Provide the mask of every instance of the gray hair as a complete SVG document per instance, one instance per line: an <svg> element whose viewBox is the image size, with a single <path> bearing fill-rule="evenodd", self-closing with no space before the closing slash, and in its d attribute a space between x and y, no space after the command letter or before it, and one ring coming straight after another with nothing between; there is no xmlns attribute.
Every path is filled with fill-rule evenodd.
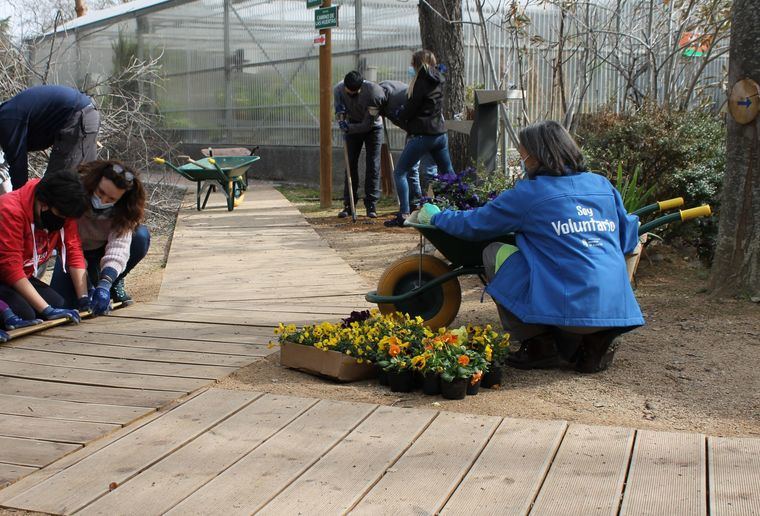
<svg viewBox="0 0 760 516"><path fill-rule="evenodd" d="M585 161L580 149L567 130L556 121L547 120L532 124L522 129L519 133L519 141L526 151L538 161L539 165L535 172L528 174L531 178L537 175L547 175L560 176L585 171L586 167Z"/></svg>

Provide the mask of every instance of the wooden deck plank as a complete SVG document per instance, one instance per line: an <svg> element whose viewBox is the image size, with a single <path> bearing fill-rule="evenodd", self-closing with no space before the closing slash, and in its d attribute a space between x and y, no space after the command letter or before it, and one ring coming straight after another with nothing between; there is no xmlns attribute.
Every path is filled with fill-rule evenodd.
<svg viewBox="0 0 760 516"><path fill-rule="evenodd" d="M2 503L8 507L54 513L69 513L77 511L108 492L111 482L121 484L158 461L244 407L261 395L256 393L215 390L208 390L128 435L12 498Z"/></svg>
<svg viewBox="0 0 760 516"><path fill-rule="evenodd" d="M4 414L97 423L126 424L154 409L150 407L134 407L130 406L75 402L4 394L0 394L0 414Z"/></svg>
<svg viewBox="0 0 760 516"><path fill-rule="evenodd" d="M43 338L31 338L22 340L14 345L14 349L23 349L43 351L53 353L110 358L116 358L174 364L193 364L237 368L251 363L256 357L248 357L211 353L179 351L150 348L142 348L109 344L100 344L62 340L55 338Z"/></svg>
<svg viewBox="0 0 760 516"><path fill-rule="evenodd" d="M47 338L73 340L82 342L161 350L194 352L251 357L263 357L273 352L266 347L273 336L251 337L247 343L216 342L203 339L185 339L170 337L161 338L143 335L135 336L122 334L117 332L99 331L73 332L65 328L58 328L48 332L38 338Z"/></svg>
<svg viewBox="0 0 760 516"><path fill-rule="evenodd" d="M564 435L567 425L565 421L543 421L510 419L506 418L501 424L476 462L441 511L444 515L476 514L527 515L542 484Z"/></svg>
<svg viewBox="0 0 760 516"><path fill-rule="evenodd" d="M204 393L206 391L196 391L166 405L157 411L151 411L143 417L127 426L120 429L100 439L93 441L77 452L66 455L47 466L5 488L0 491L0 507L6 506L7 500L11 499L77 463L96 453L126 436L133 433L162 416L176 407Z"/></svg>
<svg viewBox="0 0 760 516"><path fill-rule="evenodd" d="M318 401L314 399L296 398L287 396L265 395L193 441L82 510L79 514L85 515L126 513L146 515L151 514L161 514L181 501L254 449Z"/></svg>
<svg viewBox="0 0 760 516"><path fill-rule="evenodd" d="M533 507L532 514L564 516L602 514L609 515L617 513L630 455L634 433L632 429L611 427L596 427L575 424L570 425Z"/></svg>
<svg viewBox="0 0 760 516"><path fill-rule="evenodd" d="M425 430L437 413L426 410L380 407L333 449L285 490L262 508L260 514L280 515L297 513L326 514L342 513L353 507L382 476L388 467L395 463L413 441Z"/></svg>
<svg viewBox="0 0 760 516"><path fill-rule="evenodd" d="M34 379L74 384L141 389L162 390L187 393L208 384L208 380L200 379L157 376L150 376L128 373L104 372L43 365L28 364L0 360L0 375L10 377L26 379Z"/></svg>
<svg viewBox="0 0 760 516"><path fill-rule="evenodd" d="M0 376L0 393L46 399L62 400L83 403L93 403L109 405L120 405L138 407L155 407L160 406L174 399L181 397L185 393L178 391L164 391L145 389L133 389L85 385L19 378L5 377Z"/></svg>
<svg viewBox="0 0 760 516"><path fill-rule="evenodd" d="M658 516L663 514L674 515L707 515L707 480L706 447L705 436L698 434L659 432L638 429L620 515L641 515Z"/></svg>
<svg viewBox="0 0 760 516"><path fill-rule="evenodd" d="M0 414L0 436L26 438L73 444L84 444L91 440L121 427L121 425L102 423L95 423L19 416L4 414Z"/></svg>
<svg viewBox="0 0 760 516"><path fill-rule="evenodd" d="M34 350L7 347L0 349L0 360L29 364L55 366L77 369L107 372L129 373L150 376L164 376L212 380L226 376L235 371L234 367L196 365L188 364L168 364L164 363L120 358L116 359L110 358L73 355Z"/></svg>
<svg viewBox="0 0 760 516"><path fill-rule="evenodd" d="M710 489L710 514L719 516L746 515L756 515L760 513L760 439L750 438L734 438L708 437L708 450Z"/></svg>
<svg viewBox="0 0 760 516"><path fill-rule="evenodd" d="M82 445L45 441L26 438L5 437L0 435L0 462L14 464L36 468L44 467L62 456L82 448Z"/></svg>
<svg viewBox="0 0 760 516"><path fill-rule="evenodd" d="M311 313L261 310L253 311L231 311L227 309L218 308L198 309L186 308L170 310L157 310L153 308L139 308L114 312L110 317L137 320L154 320L188 322L192 323L205 322L217 323L221 321L230 325L253 326L275 326L280 322L287 324L296 324L300 326L313 323L315 319L336 321L340 319L340 315L329 313Z"/></svg>
<svg viewBox="0 0 760 516"><path fill-rule="evenodd" d="M36 468L11 464L0 463L0 488L10 484L19 478L34 472L38 470Z"/></svg>
<svg viewBox="0 0 760 516"><path fill-rule="evenodd" d="M248 515L258 510L289 485L339 442L376 409L374 405L322 400L259 447L187 498L167 513L173 515L202 514Z"/></svg>
<svg viewBox="0 0 760 516"><path fill-rule="evenodd" d="M501 421L498 417L442 412L394 465L386 470L385 475L361 500L351 512L355 514L396 514L407 513L412 506L415 512L425 514L436 514L459 484L483 449Z"/></svg>
<svg viewBox="0 0 760 516"><path fill-rule="evenodd" d="M215 343L266 344L273 336L272 330L273 326L239 326L220 324L191 324L186 322L141 320L137 325L135 320L112 317L98 325L91 325L88 329L91 333L124 335L128 336L149 337L156 339L175 339L201 341L210 346ZM62 328L57 328L55 335L60 335L66 330Z"/></svg>

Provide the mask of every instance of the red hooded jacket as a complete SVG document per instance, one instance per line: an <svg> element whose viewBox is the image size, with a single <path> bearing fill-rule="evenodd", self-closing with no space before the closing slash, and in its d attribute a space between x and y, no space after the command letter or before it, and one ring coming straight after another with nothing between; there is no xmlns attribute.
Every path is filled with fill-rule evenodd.
<svg viewBox="0 0 760 516"><path fill-rule="evenodd" d="M35 179L27 182L22 188L0 196L0 282L11 286L21 279L31 277L35 272L35 268L49 259L53 250L57 249L65 270L67 266L84 269L86 265L78 232L76 219L68 218L60 231L50 232L35 227L34 212L34 195L39 179Z"/></svg>

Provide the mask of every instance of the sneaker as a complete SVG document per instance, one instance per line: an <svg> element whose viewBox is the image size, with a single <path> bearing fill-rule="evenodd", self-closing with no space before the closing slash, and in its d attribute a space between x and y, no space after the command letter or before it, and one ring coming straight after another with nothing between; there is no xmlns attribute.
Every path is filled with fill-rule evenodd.
<svg viewBox="0 0 760 516"><path fill-rule="evenodd" d="M124 282L123 278L120 278L112 285L111 290L111 297L114 302L119 302L126 306L133 304L134 302L125 289Z"/></svg>
<svg viewBox="0 0 760 516"><path fill-rule="evenodd" d="M384 222L384 226L389 227L404 227L404 222L409 216L409 214L403 214L399 213L392 219L388 220Z"/></svg>
<svg viewBox="0 0 760 516"><path fill-rule="evenodd" d="M546 333L523 341L519 350L508 355L506 361L507 365L516 368L525 370L534 369L548 369L560 367L563 363L556 348L554 336L550 333Z"/></svg>
<svg viewBox="0 0 760 516"><path fill-rule="evenodd" d="M613 361L615 352L622 342L622 338L616 333L611 333L604 331L583 336L583 344L580 349L579 356L576 362L575 367L576 371L586 374L591 374L600 372L606 370Z"/></svg>
<svg viewBox="0 0 760 516"><path fill-rule="evenodd" d="M368 206L366 209L366 213L368 218L377 218L376 208L373 206Z"/></svg>
<svg viewBox="0 0 760 516"><path fill-rule="evenodd" d="M344 207L343 210L338 213L338 218L345 218L349 216L350 214L350 208L348 207Z"/></svg>

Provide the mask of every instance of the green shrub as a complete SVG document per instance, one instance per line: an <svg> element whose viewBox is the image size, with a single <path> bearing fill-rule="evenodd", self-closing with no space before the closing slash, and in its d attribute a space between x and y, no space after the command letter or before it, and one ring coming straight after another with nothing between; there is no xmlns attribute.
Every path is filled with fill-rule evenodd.
<svg viewBox="0 0 760 516"><path fill-rule="evenodd" d="M700 111L674 112L653 104L648 104L636 112L619 114L608 110L586 115L580 119L576 136L583 149L591 170L606 173L610 179L615 179L619 165L624 172L623 181L635 184L639 192L653 191L657 200L681 196L685 199L686 206L691 207L707 203L717 212L719 208L720 190L725 169L725 124L714 114ZM683 224L672 224L661 232L666 239L680 238L695 246L702 257L711 261L717 229L715 218L707 220L699 220Z"/></svg>

